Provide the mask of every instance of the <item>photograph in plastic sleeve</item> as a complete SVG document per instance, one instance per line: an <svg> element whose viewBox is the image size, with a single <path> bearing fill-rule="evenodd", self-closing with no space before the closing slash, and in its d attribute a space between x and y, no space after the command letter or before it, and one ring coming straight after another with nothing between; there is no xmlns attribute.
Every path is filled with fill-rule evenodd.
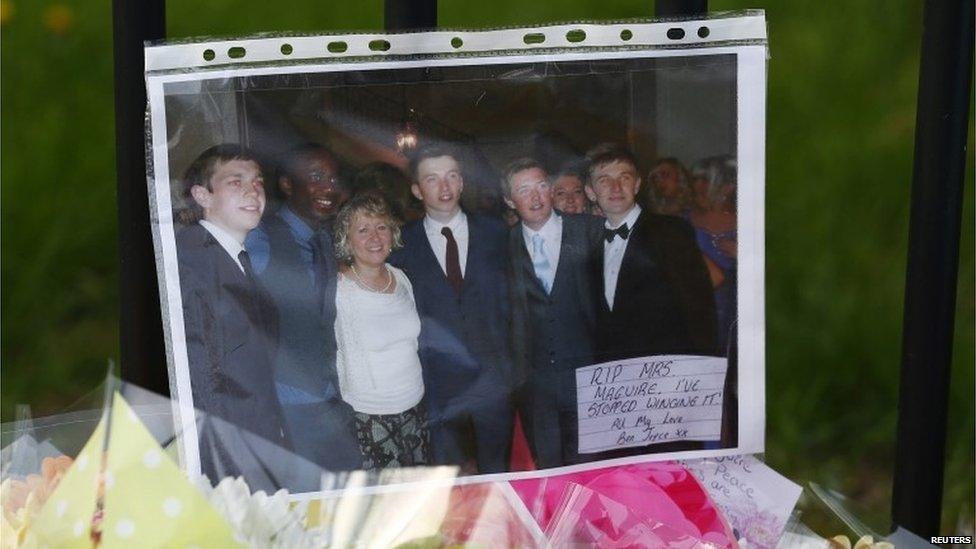
<svg viewBox="0 0 976 549"><path fill-rule="evenodd" d="M763 212L766 45L764 18L755 16L714 21L716 42L698 38L683 47L655 47L671 23L587 25L587 42L564 49L526 48L522 33L566 33L567 26L517 30L519 52L384 57L351 55L372 37L289 37L290 58L278 37L242 41L254 60L222 58L231 42L157 46L147 48L151 199L174 414L186 436L179 458L190 472L263 478L276 469L275 446L330 474L450 465L458 476L501 479L624 463L762 451L764 422ZM388 36L396 53L424 53L448 33ZM489 42L504 50L512 31L466 32L464 44ZM325 43L347 39L350 56L322 59ZM237 427L214 436L213 422ZM740 28L753 28L754 34L736 42Z"/></svg>

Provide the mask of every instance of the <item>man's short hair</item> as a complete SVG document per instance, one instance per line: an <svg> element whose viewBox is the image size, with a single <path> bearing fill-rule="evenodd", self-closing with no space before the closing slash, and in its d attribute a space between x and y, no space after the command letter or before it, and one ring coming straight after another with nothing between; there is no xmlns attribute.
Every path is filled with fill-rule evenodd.
<svg viewBox="0 0 976 549"><path fill-rule="evenodd" d="M336 175L340 185L344 186L342 179L338 177L341 165L337 156L327 146L312 142L307 142L287 150L279 156L279 163L280 175L286 176L294 182L300 179L299 168L300 162L314 156L320 155L328 157L335 165L337 171Z"/></svg>
<svg viewBox="0 0 976 549"><path fill-rule="evenodd" d="M503 175L501 179L501 186L504 196L511 198L511 182L513 177L518 173L527 170L536 168L546 172L545 167L536 159L529 157L522 157L509 162L503 171Z"/></svg>
<svg viewBox="0 0 976 549"><path fill-rule="evenodd" d="M629 163L639 172L637 160L633 153L627 148L615 143L602 143L590 149L586 154L586 158L588 162L587 179L587 184L592 177L593 171L600 166L616 161L625 161Z"/></svg>
<svg viewBox="0 0 976 549"><path fill-rule="evenodd" d="M210 181L220 164L235 160L253 161L261 167L262 163L257 154L243 145L235 143L225 143L213 146L202 152L190 165L185 172L181 182L180 197L184 206L177 214L178 220L185 224L193 224L203 218L203 209L192 196L192 188L200 185L209 191L213 190Z"/></svg>
<svg viewBox="0 0 976 549"><path fill-rule="evenodd" d="M418 168L420 163L427 159L448 156L454 159L459 165L463 164L459 149L455 146L447 143L431 143L420 147L414 151L410 157L409 166L409 172L412 179L416 181L418 174Z"/></svg>

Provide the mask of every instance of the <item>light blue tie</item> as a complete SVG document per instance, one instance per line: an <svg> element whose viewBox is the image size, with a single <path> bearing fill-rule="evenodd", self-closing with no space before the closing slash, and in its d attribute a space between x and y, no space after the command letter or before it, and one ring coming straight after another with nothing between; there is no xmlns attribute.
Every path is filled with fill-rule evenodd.
<svg viewBox="0 0 976 549"><path fill-rule="evenodd" d="M546 254L544 246L544 240L541 235L537 233L532 236L533 254L533 265L536 276L542 284L547 294L551 291L553 272L552 266Z"/></svg>

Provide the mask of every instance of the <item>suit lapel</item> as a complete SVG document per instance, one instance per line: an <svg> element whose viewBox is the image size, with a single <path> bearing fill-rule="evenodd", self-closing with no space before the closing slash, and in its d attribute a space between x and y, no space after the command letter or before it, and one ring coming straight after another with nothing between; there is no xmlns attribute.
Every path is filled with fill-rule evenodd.
<svg viewBox="0 0 976 549"><path fill-rule="evenodd" d="M322 257L318 265L313 264L313 269L325 269L320 275L321 287L317 288L318 295L320 301L319 306L321 314L327 325L331 326L334 321L335 313L335 302L338 278L338 264L331 252L334 248L332 238L326 230L320 230L313 238L313 245L317 247Z"/></svg>
<svg viewBox="0 0 976 549"><path fill-rule="evenodd" d="M606 302L605 293L605 289L606 283L604 275L605 240L600 240L595 251L590 258L589 265L590 275L595 282L597 302L599 303L599 311L604 314L609 312L609 308Z"/></svg>
<svg viewBox="0 0 976 549"><path fill-rule="evenodd" d="M217 262L218 278L231 293L236 296L255 327L261 327L262 331L274 339L277 339L277 310L270 295L257 278L249 279L230 255L208 231L206 245L214 247L214 252L219 258Z"/></svg>
<svg viewBox="0 0 976 549"><path fill-rule="evenodd" d="M595 317L593 296L596 291L602 292L602 287L594 288L602 279L602 254L595 252L587 218L572 216L563 216L559 263L553 288L554 293L559 286L571 284L571 277L575 277L575 286L571 291L575 291L575 298L579 300L582 307L591 318ZM598 273L593 273L594 261L599 261ZM601 293L600 301L605 301ZM602 251L602 242L599 249Z"/></svg>
<svg viewBox="0 0 976 549"><path fill-rule="evenodd" d="M622 299L626 300L638 290L641 282L638 275L646 271L643 267L648 263L655 263L644 237L645 214L642 210L630 232L626 249L621 264L614 299L613 309L617 311Z"/></svg>
<svg viewBox="0 0 976 549"><path fill-rule="evenodd" d="M224 329L220 331L221 342L219 346L226 351L234 349L246 343L246 338L254 336L250 328L267 331L272 320L266 316L261 296L231 256L209 232L205 230L204 245L213 259L215 290L215 295L222 296L218 301L218 309L216 313L223 321Z"/></svg>
<svg viewBox="0 0 976 549"><path fill-rule="evenodd" d="M514 254L516 274L524 281L525 291L532 292L545 296L545 291L534 270L531 257L525 243L521 223L512 230L512 238L510 244L510 251Z"/></svg>
<svg viewBox="0 0 976 549"><path fill-rule="evenodd" d="M448 281L445 273L434 252L424 224L424 218L420 218L411 228L412 245L416 247L416 275L423 278L417 282L422 282L429 286L436 287L436 292L454 292Z"/></svg>
<svg viewBox="0 0 976 549"><path fill-rule="evenodd" d="M228 281L236 285L246 286L249 281L237 263L216 239L207 230L205 246L212 248L214 254L217 258L217 268L220 280Z"/></svg>
<svg viewBox="0 0 976 549"><path fill-rule="evenodd" d="M576 230L577 227L573 220L566 216L561 216L560 251L550 294L555 294L557 289L567 282L561 282L569 275L568 272L577 261L577 256L580 252L576 244L582 240L577 237ZM554 215L559 215L554 210Z"/></svg>
<svg viewBox="0 0 976 549"><path fill-rule="evenodd" d="M484 241L481 232L481 227L477 219L473 216L467 215L468 234L467 255L464 271L461 289L462 295L468 289L476 286L478 277L482 271L485 258L483 249ZM445 275L444 280L447 280Z"/></svg>

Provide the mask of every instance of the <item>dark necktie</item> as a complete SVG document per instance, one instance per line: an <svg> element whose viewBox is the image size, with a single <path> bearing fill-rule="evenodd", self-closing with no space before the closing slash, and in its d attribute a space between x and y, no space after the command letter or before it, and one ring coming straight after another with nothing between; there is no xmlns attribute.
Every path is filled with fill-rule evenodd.
<svg viewBox="0 0 976 549"><path fill-rule="evenodd" d="M448 280L456 292L460 294L462 282L463 280L459 260L459 252L457 242L450 228L444 227L441 232L445 237L447 241L446 246L446 254L445 269Z"/></svg>
<svg viewBox="0 0 976 549"><path fill-rule="evenodd" d="M238 255L239 262L243 268L245 276L248 278L250 284L254 285L255 281L255 277L251 262L248 254L246 250L242 250Z"/></svg>
<svg viewBox="0 0 976 549"><path fill-rule="evenodd" d="M607 242L608 243L612 242L615 236L619 236L623 240L627 240L630 231L626 223L620 226L616 229L604 228L604 236Z"/></svg>
<svg viewBox="0 0 976 549"><path fill-rule="evenodd" d="M237 256L244 271L245 278L247 279L247 286L249 290L249 294L246 298L253 313L259 318L261 317L261 296L259 288L248 253L243 249Z"/></svg>

